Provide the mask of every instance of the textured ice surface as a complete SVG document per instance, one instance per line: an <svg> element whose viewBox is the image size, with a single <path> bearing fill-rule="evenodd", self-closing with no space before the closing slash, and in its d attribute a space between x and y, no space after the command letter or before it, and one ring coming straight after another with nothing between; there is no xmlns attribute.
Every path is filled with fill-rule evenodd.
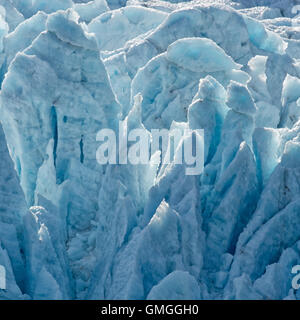
<svg viewBox="0 0 300 320"><path fill-rule="evenodd" d="M300 291L292 288L292 267L300 262L300 37L297 14L293 6L299 4L296 0L277 1L265 0L146 1L132 0L0 0L0 156L0 265L6 268L7 290L0 290L0 299L300 299ZM204 129L204 172L198 176L186 176L185 165L156 163L137 165L99 165L96 160L96 151L100 144L96 139L97 132L104 127L119 131L119 120L124 130L140 129L151 139L151 129ZM160 160L160 153L156 152L153 157Z"/></svg>
<svg viewBox="0 0 300 320"><path fill-rule="evenodd" d="M96 1L91 1L87 3L82 3L74 4L73 9L80 15L80 19L85 22L88 23L92 20L97 17L101 14L109 10L109 8L105 0L94 0Z"/></svg>

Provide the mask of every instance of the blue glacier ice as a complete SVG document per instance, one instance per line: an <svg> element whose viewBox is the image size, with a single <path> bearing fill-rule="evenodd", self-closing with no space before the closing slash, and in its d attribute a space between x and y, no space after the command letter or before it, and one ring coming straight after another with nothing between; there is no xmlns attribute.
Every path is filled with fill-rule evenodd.
<svg viewBox="0 0 300 320"><path fill-rule="evenodd" d="M0 299L36 300L51 299L162 299L273 299L300 300L300 290L294 289L292 268L300 263L300 37L298 0L196 0L192 1L90 0L0 0L0 266L6 269L6 290L0 289ZM96 155L101 142L96 140L100 129L112 130L123 139L126 132L137 129L147 137L146 150L154 139L153 128L177 131L204 129L203 172L198 175L186 175L187 164L176 163L184 137L179 140L170 163L163 163L162 144L153 151L150 163L99 164ZM171 137L167 143L167 150L172 150Z"/></svg>

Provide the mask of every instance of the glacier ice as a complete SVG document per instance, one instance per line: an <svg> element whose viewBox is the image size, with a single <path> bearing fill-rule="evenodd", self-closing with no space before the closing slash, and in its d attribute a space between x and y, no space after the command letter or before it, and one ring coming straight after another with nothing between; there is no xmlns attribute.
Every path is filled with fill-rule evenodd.
<svg viewBox="0 0 300 320"><path fill-rule="evenodd" d="M87 3L75 3L73 7L75 11L79 14L80 18L80 20L86 22L84 23L88 23L90 22L101 14L109 10L109 8L106 1L104 0L94 0L96 1L91 1Z"/></svg>
<svg viewBox="0 0 300 320"><path fill-rule="evenodd" d="M143 38L148 33L160 25L167 15L163 12L157 10L140 7L130 6L107 12L96 17L89 23L88 28L89 32L94 33L97 39L99 48L102 51L114 51L117 49L121 48L130 40L136 38Z"/></svg>
<svg viewBox="0 0 300 320"><path fill-rule="evenodd" d="M295 1L197 0L193 1L87 0L0 0L0 200L0 265L6 269L7 290L0 290L0 299L246 299L300 299L300 291L293 288L291 269L300 263L300 38ZM200 176L186 176L186 165L176 164L176 151L170 164L163 163L161 146L157 147L149 164L132 164L100 165L95 156L100 143L95 139L100 129L113 129L118 136L137 128L153 140L152 129L204 130L204 170ZM172 147L169 139L168 150Z"/></svg>
<svg viewBox="0 0 300 320"><path fill-rule="evenodd" d="M200 290L197 282L188 272L178 271L174 271L164 278L164 279L151 289L151 292L148 294L147 299L152 300L169 300L167 299L176 300L188 299L195 300L200 300Z"/></svg>

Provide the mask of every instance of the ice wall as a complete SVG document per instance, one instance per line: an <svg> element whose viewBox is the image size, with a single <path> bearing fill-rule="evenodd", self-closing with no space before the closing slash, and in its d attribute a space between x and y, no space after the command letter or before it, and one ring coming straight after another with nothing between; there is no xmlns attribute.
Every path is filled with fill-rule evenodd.
<svg viewBox="0 0 300 320"><path fill-rule="evenodd" d="M86 1L0 0L0 109L0 155L0 264L7 270L7 291L0 290L0 299L300 299L300 293L292 288L292 267L300 263L300 162L300 38L293 1L195 1L191 2L165 1ZM185 165L156 163L133 165L100 165L95 158L100 142L95 140L99 129L108 128L119 134L119 121L125 130L140 129L151 139L151 129L204 129L204 172L197 176L186 176Z"/></svg>

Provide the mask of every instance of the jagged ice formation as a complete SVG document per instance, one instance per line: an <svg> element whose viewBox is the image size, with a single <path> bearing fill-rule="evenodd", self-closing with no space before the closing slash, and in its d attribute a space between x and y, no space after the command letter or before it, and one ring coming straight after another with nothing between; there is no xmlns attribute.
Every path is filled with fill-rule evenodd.
<svg viewBox="0 0 300 320"><path fill-rule="evenodd" d="M0 290L0 299L300 299L300 292L292 288L292 267L300 263L300 33L296 0L277 1L265 0L199 0L189 1L91 0L0 0L0 155L0 265L6 268L7 290ZM109 128L118 133L120 120L126 130L140 129L151 138L151 129L204 129L204 170L200 176L185 175L185 165L164 164L118 165L100 165L96 159L97 143L96 136L100 129Z"/></svg>

